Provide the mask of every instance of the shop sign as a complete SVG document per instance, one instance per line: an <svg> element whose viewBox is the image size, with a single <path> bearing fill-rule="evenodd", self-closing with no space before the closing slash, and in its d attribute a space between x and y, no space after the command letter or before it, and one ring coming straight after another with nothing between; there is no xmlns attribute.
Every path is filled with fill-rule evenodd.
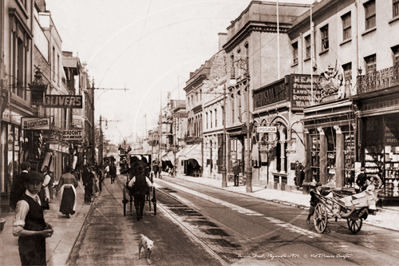
<svg viewBox="0 0 399 266"><path fill-rule="evenodd" d="M363 93L381 90L384 89L399 85L399 65L395 65L395 66L383 69L369 74L363 75L359 75L357 78L357 90L358 94Z"/></svg>
<svg viewBox="0 0 399 266"><path fill-rule="evenodd" d="M255 108L260 108L268 105L274 103L289 99L288 98L288 84L285 83L285 79L282 79L276 83L269 86L263 88L258 91L254 91L254 100Z"/></svg>
<svg viewBox="0 0 399 266"><path fill-rule="evenodd" d="M22 124L21 123L21 121L22 115L13 111L11 111L11 123L18 125Z"/></svg>
<svg viewBox="0 0 399 266"><path fill-rule="evenodd" d="M83 119L82 120L83 115L82 117L83 110L81 109L72 109L72 123L74 127L80 128L84 127L82 125L82 121Z"/></svg>
<svg viewBox="0 0 399 266"><path fill-rule="evenodd" d="M188 113L186 112L176 112L178 113L173 113L172 116L174 118L188 118Z"/></svg>
<svg viewBox="0 0 399 266"><path fill-rule="evenodd" d="M309 75L291 75L292 100L292 107L305 107L310 106L311 102L312 94L311 96L312 90L312 77ZM317 89L317 84L318 76L314 74L313 79L313 98L320 98L321 91Z"/></svg>
<svg viewBox="0 0 399 266"><path fill-rule="evenodd" d="M82 130L64 130L63 133L63 140L82 140L83 138Z"/></svg>
<svg viewBox="0 0 399 266"><path fill-rule="evenodd" d="M375 101L368 103L366 103L362 104L361 110L364 111L376 110L381 109L396 107L399 107L399 99L388 99L390 100L379 101Z"/></svg>
<svg viewBox="0 0 399 266"><path fill-rule="evenodd" d="M5 122L11 122L11 114L10 109L5 109L2 116L2 120Z"/></svg>
<svg viewBox="0 0 399 266"><path fill-rule="evenodd" d="M82 108L82 96L80 95L47 95L46 93L43 105L43 107L50 108Z"/></svg>
<svg viewBox="0 0 399 266"><path fill-rule="evenodd" d="M57 143L50 143L49 145L49 149L56 151L60 150L59 149L59 144Z"/></svg>
<svg viewBox="0 0 399 266"><path fill-rule="evenodd" d="M257 133L276 133L277 131L277 127L273 126L258 126L257 129Z"/></svg>
<svg viewBox="0 0 399 266"><path fill-rule="evenodd" d="M22 120L22 130L49 130L50 128L50 118L21 118Z"/></svg>
<svg viewBox="0 0 399 266"><path fill-rule="evenodd" d="M385 123L384 128L384 145L395 146L399 146L399 125L396 121L392 120L385 120L384 123Z"/></svg>

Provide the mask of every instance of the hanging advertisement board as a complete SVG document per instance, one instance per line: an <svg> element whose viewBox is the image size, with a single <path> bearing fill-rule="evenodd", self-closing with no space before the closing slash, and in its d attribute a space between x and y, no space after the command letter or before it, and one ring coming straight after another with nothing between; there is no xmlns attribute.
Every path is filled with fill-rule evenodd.
<svg viewBox="0 0 399 266"><path fill-rule="evenodd" d="M50 108L82 108L82 96L80 95L47 95L46 93L45 98L43 103L43 107Z"/></svg>
<svg viewBox="0 0 399 266"><path fill-rule="evenodd" d="M63 133L63 140L81 140L83 139L83 135L82 130L64 130Z"/></svg>
<svg viewBox="0 0 399 266"><path fill-rule="evenodd" d="M32 117L34 118L21 118L21 122L22 130L49 130L50 128L50 118L36 118Z"/></svg>

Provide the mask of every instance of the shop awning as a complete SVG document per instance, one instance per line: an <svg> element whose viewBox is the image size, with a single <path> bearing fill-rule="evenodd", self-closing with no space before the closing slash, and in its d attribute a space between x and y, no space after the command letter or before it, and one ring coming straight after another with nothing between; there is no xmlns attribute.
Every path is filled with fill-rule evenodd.
<svg viewBox="0 0 399 266"><path fill-rule="evenodd" d="M184 160L195 159L201 167L202 165L202 144L195 144L191 145L187 145L182 151L179 157L181 159L179 160Z"/></svg>
<svg viewBox="0 0 399 266"><path fill-rule="evenodd" d="M162 156L162 161L170 161L172 164L173 166L174 162L174 156L173 151L169 151L169 152Z"/></svg>

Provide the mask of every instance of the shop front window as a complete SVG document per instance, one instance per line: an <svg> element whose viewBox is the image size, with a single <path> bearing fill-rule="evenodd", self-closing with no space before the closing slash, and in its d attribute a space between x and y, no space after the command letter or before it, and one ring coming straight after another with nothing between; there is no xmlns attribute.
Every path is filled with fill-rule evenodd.
<svg viewBox="0 0 399 266"><path fill-rule="evenodd" d="M383 139L385 134L383 128L384 128L383 121L382 117L375 116L365 118L364 123L365 121L364 141L365 146L364 153L364 165L366 172L367 176L377 176L384 180L384 160L385 162L384 153Z"/></svg>
<svg viewBox="0 0 399 266"><path fill-rule="evenodd" d="M324 128L325 134L327 141L327 183L328 183L333 180L336 173L336 131L331 127L326 127L328 128Z"/></svg>

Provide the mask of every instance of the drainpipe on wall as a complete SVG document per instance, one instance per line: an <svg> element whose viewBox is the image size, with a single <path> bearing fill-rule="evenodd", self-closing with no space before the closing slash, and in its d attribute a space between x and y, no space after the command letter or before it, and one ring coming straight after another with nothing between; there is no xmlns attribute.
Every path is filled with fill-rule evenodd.
<svg viewBox="0 0 399 266"><path fill-rule="evenodd" d="M314 24L312 20L312 5L311 3L310 12L310 28L311 54L310 74L311 76L311 106L315 105L314 104L314 100L313 81L313 75L314 57Z"/></svg>

